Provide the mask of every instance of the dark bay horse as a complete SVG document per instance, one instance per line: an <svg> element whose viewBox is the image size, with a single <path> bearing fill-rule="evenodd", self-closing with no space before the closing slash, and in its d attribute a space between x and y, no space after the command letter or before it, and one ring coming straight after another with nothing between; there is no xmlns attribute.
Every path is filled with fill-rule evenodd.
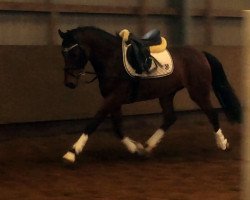
<svg viewBox="0 0 250 200"><path fill-rule="evenodd" d="M207 116L213 128L215 136L216 143L219 149L225 150L229 147L229 143L223 134L219 124L218 115L216 111L213 107L210 98L210 91L212 88L230 122L240 122L241 118L241 106L229 83L223 70L222 65L216 57L206 52L201 52L191 47L181 47L168 49L173 59L174 66L174 70L172 74L161 78L151 79L134 79L129 76L123 66L122 47L122 39L117 35L113 35L95 27L80 27L66 32L65 33L59 30L59 34L62 39L62 52L65 63L65 86L73 89L77 86L79 78L84 71L86 63L90 61L98 78L100 91L104 99L102 104L99 108L91 122L87 125L82 134L72 147L63 157L65 161L72 163L76 162L76 156L81 153L88 139L88 136L93 133L106 116L110 114L113 124L114 130L116 135L131 153L140 153L151 152L157 145L163 137L167 130L176 120L173 103L174 97L177 91L186 88L190 97L204 112ZM121 109L122 105L156 98L158 98L163 111L163 122L160 128L146 141L145 146L131 139L123 134L121 126L122 124L122 116Z"/></svg>

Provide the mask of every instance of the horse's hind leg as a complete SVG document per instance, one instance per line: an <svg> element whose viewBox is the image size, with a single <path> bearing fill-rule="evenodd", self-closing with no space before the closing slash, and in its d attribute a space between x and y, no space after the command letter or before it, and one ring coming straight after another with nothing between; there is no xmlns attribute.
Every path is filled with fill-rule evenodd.
<svg viewBox="0 0 250 200"><path fill-rule="evenodd" d="M204 89L205 87L203 89L199 90L190 90L188 89L190 96L193 101L197 103L197 104L203 111L207 116L209 120L212 125L214 130L217 147L220 149L225 150L228 148L229 148L229 144L227 140L223 134L221 129L220 128L219 120L217 111L213 108L210 97L210 93L209 89Z"/></svg>
<svg viewBox="0 0 250 200"><path fill-rule="evenodd" d="M155 133L146 141L146 145L147 145L145 149L147 152L151 152L158 144L164 136L166 131L176 120L176 116L174 112L174 108L173 101L175 94L175 93L168 96L163 97L159 98L159 101L163 111L163 123L159 129L157 129Z"/></svg>

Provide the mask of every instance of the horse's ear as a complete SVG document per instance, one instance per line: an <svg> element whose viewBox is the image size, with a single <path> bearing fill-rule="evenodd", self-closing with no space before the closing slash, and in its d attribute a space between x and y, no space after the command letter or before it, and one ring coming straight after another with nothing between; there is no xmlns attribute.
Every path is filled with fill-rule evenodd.
<svg viewBox="0 0 250 200"><path fill-rule="evenodd" d="M58 33L63 40L65 36L65 33L64 33L59 29L58 28Z"/></svg>

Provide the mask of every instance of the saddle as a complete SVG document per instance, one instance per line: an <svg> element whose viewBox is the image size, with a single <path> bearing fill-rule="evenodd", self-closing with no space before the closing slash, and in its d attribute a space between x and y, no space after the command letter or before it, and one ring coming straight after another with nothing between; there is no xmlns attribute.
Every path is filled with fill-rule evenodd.
<svg viewBox="0 0 250 200"><path fill-rule="evenodd" d="M156 29L154 29L145 34L142 38L140 38L129 32L128 30L124 29L119 34L119 35L127 45L131 44L131 49L132 55L134 58L135 63L136 64L132 65L136 71L137 74L141 74L146 71L148 74L152 63L152 58L150 54L153 53L158 53L162 52L166 50L167 44L166 39L160 36L160 31Z"/></svg>

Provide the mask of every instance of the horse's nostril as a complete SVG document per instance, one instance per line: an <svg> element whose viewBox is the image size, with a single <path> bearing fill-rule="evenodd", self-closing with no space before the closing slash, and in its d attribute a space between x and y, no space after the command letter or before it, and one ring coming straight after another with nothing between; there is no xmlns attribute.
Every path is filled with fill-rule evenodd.
<svg viewBox="0 0 250 200"><path fill-rule="evenodd" d="M76 85L75 84L70 82L71 83L66 83L65 86L71 89L77 88L76 87Z"/></svg>

